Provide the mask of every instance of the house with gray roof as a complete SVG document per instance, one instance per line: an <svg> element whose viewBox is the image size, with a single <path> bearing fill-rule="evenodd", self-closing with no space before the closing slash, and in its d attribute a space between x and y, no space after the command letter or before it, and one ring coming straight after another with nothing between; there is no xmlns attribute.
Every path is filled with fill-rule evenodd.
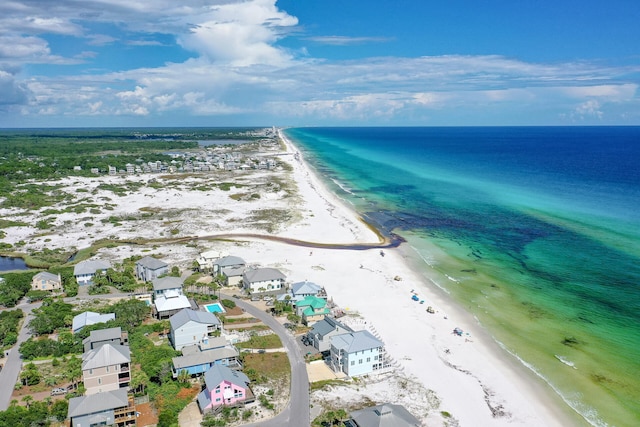
<svg viewBox="0 0 640 427"><path fill-rule="evenodd" d="M82 360L82 369L83 381L87 395L108 391L112 391L121 388L127 389L131 378L130 367L131 358L129 346L120 345L113 345L108 343L83 353Z"/></svg>
<svg viewBox="0 0 640 427"><path fill-rule="evenodd" d="M106 272L111 266L107 261L97 260L86 260L82 261L75 265L74 270L74 276L79 286L80 285L90 285L93 283L93 279L98 272L106 273Z"/></svg>
<svg viewBox="0 0 640 427"><path fill-rule="evenodd" d="M306 296L313 296L327 300L327 295L324 287L305 280L306 281L293 283L287 293L278 296L279 301L287 302L293 304L304 299Z"/></svg>
<svg viewBox="0 0 640 427"><path fill-rule="evenodd" d="M128 426L136 426L136 412L133 400L129 398L125 389L119 389L112 391L104 392L80 397L76 397L69 399L68 410L68 415L71 427L90 427L104 425L121 427Z"/></svg>
<svg viewBox="0 0 640 427"><path fill-rule="evenodd" d="M350 419L344 423L345 427L420 427L424 425L403 406L389 403L379 405L366 408L349 413Z"/></svg>
<svg viewBox="0 0 640 427"><path fill-rule="evenodd" d="M333 318L326 315L323 319L315 323L311 329L307 334L307 340L314 348L320 352L325 352L330 350L332 337L353 331L349 326L345 325Z"/></svg>
<svg viewBox="0 0 640 427"><path fill-rule="evenodd" d="M285 284L285 275L276 268L258 268L246 270L243 274L243 288L251 295L276 295L284 293L286 289Z"/></svg>
<svg viewBox="0 0 640 427"><path fill-rule="evenodd" d="M176 291L174 292L182 296L183 292L183 287L184 281L179 277L165 276L167 277L157 278L152 281L153 289L153 294L154 300L161 296L165 296L169 291Z"/></svg>
<svg viewBox="0 0 640 427"><path fill-rule="evenodd" d="M105 323L109 321L115 319L115 313L110 313L102 314L94 312L87 311L82 313L75 316L72 321L72 332L76 333L86 326L93 325L99 323Z"/></svg>
<svg viewBox="0 0 640 427"><path fill-rule="evenodd" d="M337 372L342 372L349 376L357 376L369 374L382 369L388 366L384 359L386 354L383 343L366 330L360 330L341 334L331 337L330 356L330 365L333 370Z"/></svg>
<svg viewBox="0 0 640 427"><path fill-rule="evenodd" d="M197 399L200 410L204 413L208 412L220 406L236 406L256 400L249 387L250 380L244 373L234 370L222 365L214 365L204 374L205 384L205 389L198 395Z"/></svg>
<svg viewBox="0 0 640 427"><path fill-rule="evenodd" d="M206 340L219 334L222 329L222 324L218 318L214 314L207 311L196 311L186 307L170 317L170 332L169 339L176 350L180 350L186 346L198 344L204 340Z"/></svg>
<svg viewBox="0 0 640 427"><path fill-rule="evenodd" d="M239 358L239 352L236 347L230 344L226 338L222 337L217 337L206 340L198 345L194 345L183 347L182 352L182 356L172 358L173 366L173 375L176 379L181 371L185 371L190 375L199 375L208 371L214 365L223 365L233 369L241 369L242 367Z"/></svg>
<svg viewBox="0 0 640 427"><path fill-rule="evenodd" d="M128 333L119 327L115 327L113 328L109 328L91 331L89 336L83 340L84 351L86 352L90 350L96 349L100 346L105 344L124 345L128 345Z"/></svg>
<svg viewBox="0 0 640 427"><path fill-rule="evenodd" d="M62 290L62 280L60 274L55 274L47 272L40 272L33 276L31 285L31 289L34 290L48 291L53 292Z"/></svg>
<svg viewBox="0 0 640 427"><path fill-rule="evenodd" d="M169 265L163 261L150 256L146 256L136 262L135 266L135 270L136 276L139 280L146 281L151 281L169 272Z"/></svg>
<svg viewBox="0 0 640 427"><path fill-rule="evenodd" d="M243 274L246 268L246 263L242 258L235 256L225 256L213 262L213 272L215 275L220 274L225 277L227 286L237 286L241 284L243 279Z"/></svg>

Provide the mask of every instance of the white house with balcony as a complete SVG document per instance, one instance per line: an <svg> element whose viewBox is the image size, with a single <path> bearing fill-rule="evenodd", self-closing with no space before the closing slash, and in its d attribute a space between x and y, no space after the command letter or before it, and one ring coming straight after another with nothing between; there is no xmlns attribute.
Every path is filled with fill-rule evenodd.
<svg viewBox="0 0 640 427"><path fill-rule="evenodd" d="M251 295L259 294L262 295L276 295L284 293L286 289L285 280L286 276L282 272L275 268L258 268L247 270L243 273L243 281L242 279L243 288Z"/></svg>
<svg viewBox="0 0 640 427"><path fill-rule="evenodd" d="M222 324L218 318L212 313L204 311L198 311L190 309L184 309L170 317L169 321L171 326L169 338L175 349L181 351L183 347L201 343L218 334L222 329Z"/></svg>
<svg viewBox="0 0 640 427"><path fill-rule="evenodd" d="M331 337L330 356L330 364L332 369L337 372L342 372L349 376L359 376L373 373L386 367L384 344L369 332L365 330L361 330L338 335Z"/></svg>

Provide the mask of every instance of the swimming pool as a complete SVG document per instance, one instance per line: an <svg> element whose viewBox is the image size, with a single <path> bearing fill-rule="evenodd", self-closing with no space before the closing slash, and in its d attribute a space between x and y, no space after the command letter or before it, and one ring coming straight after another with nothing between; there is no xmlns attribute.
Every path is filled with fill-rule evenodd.
<svg viewBox="0 0 640 427"><path fill-rule="evenodd" d="M221 303L212 303L214 304L209 304L204 306L207 311L213 313L223 313L227 311L224 308Z"/></svg>

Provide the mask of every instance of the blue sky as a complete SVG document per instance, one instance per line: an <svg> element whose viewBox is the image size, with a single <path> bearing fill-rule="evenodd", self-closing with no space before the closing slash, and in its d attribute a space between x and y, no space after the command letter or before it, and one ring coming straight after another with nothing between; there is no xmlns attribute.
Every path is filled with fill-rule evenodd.
<svg viewBox="0 0 640 427"><path fill-rule="evenodd" d="M640 2L636 0L562 0L453 0L436 2L427 0L279 0L91 0L6 0L0 3L0 127L169 126L318 126L397 125L423 126L506 125L640 125Z"/></svg>

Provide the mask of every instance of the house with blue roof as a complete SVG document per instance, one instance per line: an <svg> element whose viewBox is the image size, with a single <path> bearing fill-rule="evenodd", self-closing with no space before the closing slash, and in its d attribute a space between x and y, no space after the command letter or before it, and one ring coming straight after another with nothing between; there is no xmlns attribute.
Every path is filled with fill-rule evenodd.
<svg viewBox="0 0 640 427"><path fill-rule="evenodd" d="M330 357L330 365L333 370L337 372L342 372L349 376L359 376L373 373L388 366L385 360L385 353L384 344L369 332L365 330L361 330L337 335L331 338Z"/></svg>
<svg viewBox="0 0 640 427"><path fill-rule="evenodd" d="M315 296L319 298L327 299L327 295L324 287L308 281L300 282L292 284L289 291L284 294L278 296L278 301L286 302L294 304L308 296Z"/></svg>

